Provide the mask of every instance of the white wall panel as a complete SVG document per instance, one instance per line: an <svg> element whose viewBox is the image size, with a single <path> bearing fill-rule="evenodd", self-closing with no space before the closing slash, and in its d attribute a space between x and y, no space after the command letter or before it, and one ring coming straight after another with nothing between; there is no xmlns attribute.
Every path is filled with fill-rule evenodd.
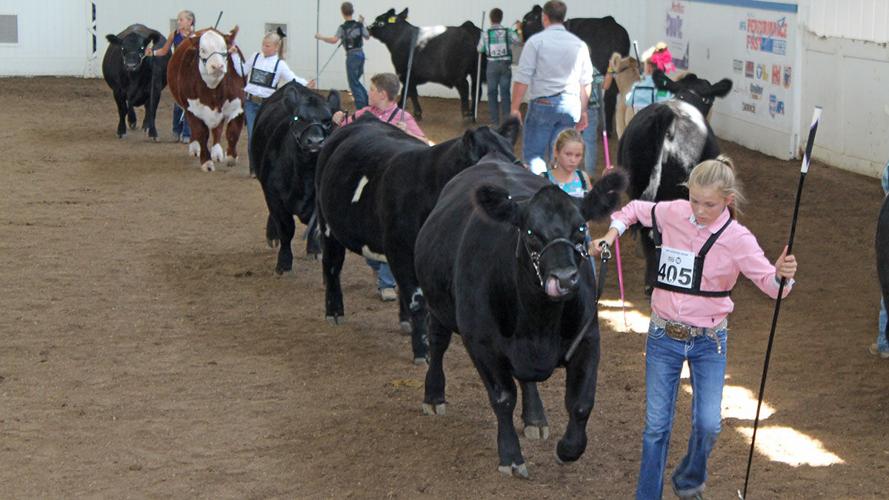
<svg viewBox="0 0 889 500"><path fill-rule="evenodd" d="M0 43L0 75L83 75L87 66L91 40L88 30L89 26L88 2L83 0L69 0L65 1L51 0L0 0L0 14L18 16L18 43L12 44Z"/></svg>
<svg viewBox="0 0 889 500"><path fill-rule="evenodd" d="M800 4L801 8L801 22L807 29L820 36L843 38L881 43L889 42L889 0L801 0Z"/></svg>

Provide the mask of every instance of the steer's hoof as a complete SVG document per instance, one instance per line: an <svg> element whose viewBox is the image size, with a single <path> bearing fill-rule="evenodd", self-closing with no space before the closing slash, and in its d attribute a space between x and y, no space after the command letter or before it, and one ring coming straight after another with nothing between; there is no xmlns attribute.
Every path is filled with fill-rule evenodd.
<svg viewBox="0 0 889 500"><path fill-rule="evenodd" d="M446 414L446 404L444 403L432 405L434 404L423 403L422 407L424 415L436 416L434 415L443 416Z"/></svg>
<svg viewBox="0 0 889 500"><path fill-rule="evenodd" d="M282 279L291 279L295 277L295 274L292 269L288 270L276 270L275 274L277 278Z"/></svg>
<svg viewBox="0 0 889 500"><path fill-rule="evenodd" d="M235 156L226 155L225 160L227 166L234 166L238 164L238 158L239 157ZM255 178L255 174L253 177Z"/></svg>
<svg viewBox="0 0 889 500"><path fill-rule="evenodd" d="M422 357L418 356L413 358L413 364L418 366L423 365L427 365L428 363L426 357Z"/></svg>
<svg viewBox="0 0 889 500"><path fill-rule="evenodd" d="M345 316L341 315L327 315L326 318L327 322L332 325L337 325L344 324L346 321Z"/></svg>
<svg viewBox="0 0 889 500"><path fill-rule="evenodd" d="M529 479L529 473L525 464L516 465L514 463L510 465L501 465L497 467L499 471L504 474L509 475L523 479Z"/></svg>
<svg viewBox="0 0 889 500"><path fill-rule="evenodd" d="M197 141L193 141L189 143L188 148L188 154L191 156L195 157L199 157L201 149L200 145Z"/></svg>
<svg viewBox="0 0 889 500"><path fill-rule="evenodd" d="M225 154L221 146L217 143L212 146L210 152L211 160L215 162L222 163L225 161Z"/></svg>
<svg viewBox="0 0 889 500"><path fill-rule="evenodd" d="M410 321L402 320L404 321L400 321L400 328L403 334L407 335L411 334L412 330L412 327Z"/></svg>
<svg viewBox="0 0 889 500"><path fill-rule="evenodd" d="M212 160L208 160L201 165L201 170L202 170L206 172L212 172L215 170L215 166Z"/></svg>
<svg viewBox="0 0 889 500"><path fill-rule="evenodd" d="M544 426L526 425L524 429L524 435L527 439L536 440L543 440L548 439L550 433L548 426Z"/></svg>

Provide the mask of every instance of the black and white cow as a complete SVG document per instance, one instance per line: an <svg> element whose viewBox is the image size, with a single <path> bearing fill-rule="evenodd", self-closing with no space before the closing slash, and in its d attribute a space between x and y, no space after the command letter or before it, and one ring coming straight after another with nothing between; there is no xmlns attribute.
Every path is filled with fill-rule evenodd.
<svg viewBox="0 0 889 500"><path fill-rule="evenodd" d="M630 47L630 40L627 30L611 16L600 18L575 18L567 19L564 24L566 29L585 42L588 46L592 63L602 75L606 74L612 54L617 52L622 56L628 56ZM542 8L536 4L522 19L522 37L526 41L535 34L543 30L542 19ZM604 100L605 123L601 125L607 130L611 129L615 108L618 89L613 85L605 92Z"/></svg>
<svg viewBox="0 0 889 500"><path fill-rule="evenodd" d="M539 438L548 436L547 418L535 384L548 379L558 366L566 369L565 404L569 419L565 434L558 443L555 454L560 462L576 461L587 446L586 424L593 410L600 352L595 283L585 247L586 221L606 217L617 205L626 182L624 174L616 173L603 177L583 199L573 198L546 180L497 157L487 156L476 166L461 173L446 186L418 236L416 247L416 271L429 307L430 363L425 382L424 413L443 415L446 401L443 356L454 332L460 334L471 359L481 377L498 422L497 440L500 472L529 477L513 422L513 412L517 402L516 379L522 387L522 416L526 437ZM576 340L577 346L568 360L565 355Z"/></svg>
<svg viewBox="0 0 889 500"><path fill-rule="evenodd" d="M398 15L393 8L377 17L369 27L369 33L387 46L396 72L403 85L406 77L411 41L414 32L417 32L417 40L413 58L409 84L409 88L401 90L411 98L413 105L413 116L418 120L422 120L422 111L420 106L416 87L427 82L438 83L450 88L456 87L460 97L463 117L472 116L475 104L474 99L470 107L470 89L475 89L479 53L476 48L482 31L469 20L458 27L448 26L430 26L418 27L407 22L408 9L406 8ZM484 60L481 72L484 81L485 65ZM471 88L466 78L471 78Z"/></svg>
<svg viewBox="0 0 889 500"><path fill-rule="evenodd" d="M166 86L167 68L170 56L145 56L145 48L149 45L159 46L164 44L166 40L160 33L141 24L132 24L117 35L109 34L105 38L110 42L102 62L103 77L113 92L119 115L117 134L120 139L126 136L126 121L133 130L138 125L134 107L145 106L145 112L142 128L152 139L157 140L158 136L155 124L156 111L162 90Z"/></svg>
<svg viewBox="0 0 889 500"><path fill-rule="evenodd" d="M267 242L273 247L280 243L275 271L279 274L291 272L293 256L291 245L295 230L294 215L304 224L309 224L315 211L315 171L316 163L322 144L332 130L331 117L340 107L339 93L332 91L325 100L321 95L293 81L280 88L262 104L257 116L251 140L251 170L257 177L262 187L269 213L266 228ZM307 253L318 253L318 249L312 248L315 238L308 237Z"/></svg>
<svg viewBox="0 0 889 500"><path fill-rule="evenodd" d="M877 266L877 270L884 304L889 304L889 197L885 197L878 218L875 241ZM887 341L889 341L889 329L885 329Z"/></svg>
<svg viewBox="0 0 889 500"><path fill-rule="evenodd" d="M655 84L660 88L665 88L674 94L674 99L664 102L650 105L637 112L627 126L619 142L617 161L631 177L628 192L630 198L651 201L657 201L687 198L688 190L684 185L692 168L702 161L715 158L720 154L719 145L706 117L716 97L724 97L731 90L732 80L724 79L714 84L691 73L674 82L658 70L654 75ZM645 291L650 295L657 271L653 241L649 238L649 229L641 229L640 243L646 258Z"/></svg>
<svg viewBox="0 0 889 500"><path fill-rule="evenodd" d="M517 162L512 151L521 127L517 119L509 119L496 131L483 127L467 131L462 136L430 147L394 126L372 117L363 117L334 132L324 145L318 160L316 182L322 243L322 260L326 290L326 316L330 322L339 322L344 313L340 276L346 248L374 260L388 261L399 289L401 328L411 331L414 363L423 363L427 354L425 327L425 302L417 281L414 268L414 247L416 236L446 183L455 175L473 165L487 153L496 153L509 162Z"/></svg>

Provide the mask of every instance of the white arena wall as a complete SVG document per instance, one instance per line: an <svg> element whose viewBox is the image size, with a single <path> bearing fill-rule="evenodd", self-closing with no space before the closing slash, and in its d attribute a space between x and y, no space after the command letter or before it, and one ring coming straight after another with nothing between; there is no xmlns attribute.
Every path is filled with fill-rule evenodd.
<svg viewBox="0 0 889 500"><path fill-rule="evenodd" d="M687 54L688 69L712 81L727 77L734 81L733 93L715 104L711 121L718 136L780 158L798 157L815 103L825 108L814 156L837 166L869 175L877 174L889 156L889 142L882 138L889 127L889 95L884 90L889 78L889 0L771 0L568 0L569 17L615 16L642 50L659 40L667 41L677 59ZM310 79L333 53L333 58L320 78L320 87L346 89L345 55L322 42L318 59L315 52L316 0L254 0L250 2L210 0L136 2L117 0L0 0L0 76L49 75L99 77L106 33L116 33L135 21L167 33L178 11L186 6L195 11L199 28L213 25L220 10L224 11L219 27L226 31L239 24L238 44L248 54L258 50L267 23L287 24L287 60L296 73ZM482 12L499 5L508 23L518 19L535 3L527 0L451 0L446 6L428 0L355 0L356 11L369 20L391 8L410 8L409 21L417 25L458 25L467 20L479 24ZM366 76L392 69L388 49L373 38L366 42ZM341 22L338 0L323 0L319 19L321 33L332 34ZM418 89L423 96L457 97L457 92L437 84L425 84ZM15 43L3 38L9 35L10 20L14 20ZM93 4L96 12L94 32L92 16Z"/></svg>

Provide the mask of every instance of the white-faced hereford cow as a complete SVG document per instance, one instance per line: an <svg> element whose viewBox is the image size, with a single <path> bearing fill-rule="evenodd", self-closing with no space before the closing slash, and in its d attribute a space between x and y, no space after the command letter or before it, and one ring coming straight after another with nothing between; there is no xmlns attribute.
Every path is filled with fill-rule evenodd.
<svg viewBox="0 0 889 500"><path fill-rule="evenodd" d="M266 228L267 241L271 247L280 244L275 272L279 274L291 272L293 257L291 244L295 231L294 215L305 224L309 224L315 212L315 167L322 144L332 130L331 115L339 109L340 101L338 93L334 90L325 98L295 81L291 81L264 100L257 115L250 144L252 168L260 182L269 212ZM307 251L317 254L319 250L309 247ZM308 237L309 245L316 242L316 238Z"/></svg>
<svg viewBox="0 0 889 500"><path fill-rule="evenodd" d="M719 155L719 145L706 117L716 97L724 97L732 88L732 80L724 79L714 84L691 73L674 82L659 71L654 72L655 85L674 93L674 98L668 101L647 106L634 115L621 138L618 150L618 163L628 172L630 179L628 194L630 198L651 201L673 200L688 197L688 190L685 184L692 168L702 161L715 158ZM656 277L657 269L654 246L649 230L642 228L640 242L646 258L645 291L650 294Z"/></svg>
<svg viewBox="0 0 889 500"><path fill-rule="evenodd" d="M472 116L475 104L470 105L470 88L475 90L478 59L477 45L482 31L469 20L458 27L446 26L417 27L407 22L408 10L406 7L399 15L392 9L377 17L369 27L369 33L386 45L390 53L392 63L402 83L405 83L412 36L417 32L417 40L413 56L409 87L402 90L411 98L413 106L413 116L418 120L422 120L422 110L419 103L416 87L427 82L438 83L450 88L456 87L460 97L463 117ZM480 75L485 75L484 61ZM471 87L467 80L468 76L472 82Z"/></svg>
<svg viewBox="0 0 889 500"><path fill-rule="evenodd" d="M187 111L186 116L192 132L192 141L189 145L189 153L200 158L202 169L209 172L215 169L214 162L228 161L233 164L237 159L237 143L244 123L243 108L245 79L234 70L232 60L228 55L228 50L233 45L238 29L237 25L228 35L211 28L199 31L181 43L175 52L168 66L168 81L171 93L179 105ZM223 152L220 142L224 127L227 141L227 151Z"/></svg>
<svg viewBox="0 0 889 500"><path fill-rule="evenodd" d="M431 147L406 134L396 127L370 116L362 118L337 130L326 140L318 160L316 179L319 224L322 234L322 260L326 293L326 315L329 321L338 322L344 314L340 276L346 249L376 260L388 261L399 289L402 329L411 331L414 363L423 363L427 354L425 301L414 271L414 245L420 228L433 207L442 189L451 178L473 165L486 154L497 154L508 162L518 162L512 151L520 130L518 119L509 119L496 131L483 127L467 131L462 136Z"/></svg>
<svg viewBox="0 0 889 500"><path fill-rule="evenodd" d="M126 136L126 128L125 117L131 129L135 129L137 125L135 107L144 105L145 111L142 128L152 139L157 140L158 135L155 125L156 111L162 90L166 86L169 55L159 57L145 56L145 48L150 44L156 46L164 44L166 39L158 32L140 24L133 24L116 35L110 34L106 36L109 45L104 56L102 65L103 77L113 92L119 116L117 134L120 139Z"/></svg>
<svg viewBox="0 0 889 500"><path fill-rule="evenodd" d="M513 423L513 412L517 402L516 379L522 387L522 418L527 438L547 437L548 424L535 383L547 380L558 366L566 369L565 405L568 416L567 430L555 449L558 461L571 462L580 458L587 445L586 424L593 409L600 352L595 283L590 260L586 256L586 221L606 217L617 205L626 182L622 172L604 176L583 199L573 198L545 179L501 159L488 155L476 166L457 175L442 192L435 207L419 233L415 250L417 276L428 302L430 358L425 382L424 411L428 414L444 414L446 400L443 356L455 331L462 336L463 343L484 384L498 424L497 441L500 472L525 477L529 476ZM576 342L572 356L566 354Z"/></svg>
<svg viewBox="0 0 889 500"><path fill-rule="evenodd" d="M603 18L575 18L567 19L564 24L565 28L586 43L588 47L592 63L601 74L605 75L608 68L610 57L616 52L622 55L629 55L630 41L627 30L610 15ZM526 41L535 34L543 30L542 17L542 8L536 4L522 19L522 37ZM601 125L607 129L611 129L615 107L616 88L612 86L605 93L605 123Z"/></svg>

